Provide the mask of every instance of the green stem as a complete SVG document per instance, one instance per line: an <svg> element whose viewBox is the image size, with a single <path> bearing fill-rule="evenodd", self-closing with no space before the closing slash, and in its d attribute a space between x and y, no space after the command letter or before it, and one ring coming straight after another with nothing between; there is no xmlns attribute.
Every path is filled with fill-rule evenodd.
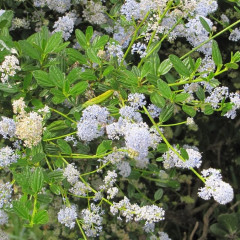
<svg viewBox="0 0 240 240"><path fill-rule="evenodd" d="M83 229L82 228L80 223L78 219L76 221L81 232L84 239L85 240L87 240L87 238L85 234Z"/></svg>
<svg viewBox="0 0 240 240"><path fill-rule="evenodd" d="M234 23L230 25L221 31L216 34L212 36L208 39L201 43L201 44L194 48L190 51L184 55L180 58L182 60L188 56L193 52L198 49L202 46L207 43L213 39L217 37L223 33L230 29L239 23L240 23L240 20L239 20Z"/></svg>
<svg viewBox="0 0 240 240"><path fill-rule="evenodd" d="M58 139L72 135L76 134L78 132L76 131L74 132L60 136L56 137L43 140L44 141L49 141Z"/></svg>
<svg viewBox="0 0 240 240"><path fill-rule="evenodd" d="M107 163L103 165L97 169L93 171L86 173L80 175L83 176L84 176L92 174L99 171L100 170L104 168L110 164L110 162L107 162Z"/></svg>
<svg viewBox="0 0 240 240"><path fill-rule="evenodd" d="M30 227L33 227L34 223L34 217L37 211L36 204L37 206L37 194L36 194L32 197L34 197L34 203L33 210L31 218Z"/></svg>
<svg viewBox="0 0 240 240"><path fill-rule="evenodd" d="M66 115L62 113L55 109L51 108L50 109L50 110L55 112L69 120L74 123L78 123L77 122L73 120Z"/></svg>
<svg viewBox="0 0 240 240"><path fill-rule="evenodd" d="M149 12L147 12L147 13L141 22L137 27L135 31L131 41L123 57L120 65L122 65L129 52L131 50L132 44L133 46L135 39L136 41L137 34L139 30L147 18L149 14Z"/></svg>
<svg viewBox="0 0 240 240"><path fill-rule="evenodd" d="M159 134L168 147L169 148L184 162L186 161L178 152L177 150L173 148L173 147L168 141L160 130L158 126L155 122L154 120L149 113L145 106L143 106L143 108L145 112L149 118L153 125L156 129ZM199 177L205 184L205 179L200 175L192 168L190 168L191 171L195 173L197 177Z"/></svg>
<svg viewBox="0 0 240 240"><path fill-rule="evenodd" d="M184 121L182 122L181 122L173 124L169 124L157 125L160 127L167 127L180 125L188 123L186 122L188 121Z"/></svg>

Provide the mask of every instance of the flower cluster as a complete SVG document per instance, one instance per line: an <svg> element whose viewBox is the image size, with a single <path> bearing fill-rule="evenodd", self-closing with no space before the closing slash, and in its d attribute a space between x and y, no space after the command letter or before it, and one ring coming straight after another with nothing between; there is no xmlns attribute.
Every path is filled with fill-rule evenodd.
<svg viewBox="0 0 240 240"><path fill-rule="evenodd" d="M104 211L101 211L101 208L92 203L91 202L90 209L83 209L81 213L82 218L83 220L83 224L82 226L85 231L86 235L89 237L94 237L99 236L99 234L102 230L102 222L103 218L100 216L104 214Z"/></svg>
<svg viewBox="0 0 240 240"><path fill-rule="evenodd" d="M11 165L12 163L17 162L17 160L19 157L19 155L15 153L13 149L11 147L7 146L0 149L0 167L6 167Z"/></svg>
<svg viewBox="0 0 240 240"><path fill-rule="evenodd" d="M170 149L166 152L162 156L164 160L163 162L164 168L168 169L169 168L177 167L182 168L188 168L188 169L196 167L198 168L201 166L202 160L201 161L202 156L197 147L191 147L187 145L184 145L183 147L186 151L188 155L188 159L184 161L175 153L177 152L180 156L180 150L175 149L175 151L174 151L171 149Z"/></svg>
<svg viewBox="0 0 240 240"><path fill-rule="evenodd" d="M78 130L77 134L79 138L80 139L84 141L90 141L103 135L104 133L105 126L108 121L109 113L106 108L98 106L99 105L93 105L88 107L83 111L82 116L80 120L77 125Z"/></svg>
<svg viewBox="0 0 240 240"><path fill-rule="evenodd" d="M204 177L205 181L205 187L201 187L199 190L198 195L202 198L206 200L209 200L212 196L218 203L222 204L226 204L233 200L234 195L233 190L233 188L227 183L223 181L222 180L222 176L219 170L211 168L202 171L202 176Z"/></svg>
<svg viewBox="0 0 240 240"><path fill-rule="evenodd" d="M0 133L3 137L5 139L11 138L15 136L16 128L16 124L14 120L7 117L5 117L3 116L1 121L0 122Z"/></svg>
<svg viewBox="0 0 240 240"><path fill-rule="evenodd" d="M58 220L60 223L65 225L65 226L70 228L70 229L74 228L75 224L75 220L77 219L77 214L76 207L77 206L73 205L69 207L65 207L65 206L61 209L60 210L58 213Z"/></svg>
<svg viewBox="0 0 240 240"><path fill-rule="evenodd" d="M163 209L155 205L149 205L141 207L136 204L131 204L129 199L125 196L124 199L117 203L113 201L113 205L110 208L111 214L115 215L119 212L124 217L125 217L127 222L134 220L135 221L139 221L144 220L146 225L147 224L157 222L164 220L164 216L165 212Z"/></svg>
<svg viewBox="0 0 240 240"><path fill-rule="evenodd" d="M19 61L16 56L12 55L8 55L10 56L5 56L4 60L0 66L1 79L2 83L8 83L9 76L15 76L16 72L16 70L21 70L21 69L19 65Z"/></svg>

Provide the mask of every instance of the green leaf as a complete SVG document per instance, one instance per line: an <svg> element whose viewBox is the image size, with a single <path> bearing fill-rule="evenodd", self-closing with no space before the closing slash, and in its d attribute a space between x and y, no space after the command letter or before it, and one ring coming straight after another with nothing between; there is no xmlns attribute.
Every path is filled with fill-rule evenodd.
<svg viewBox="0 0 240 240"><path fill-rule="evenodd" d="M63 153L71 155L72 154L72 150L70 145L64 140L63 139L59 139L58 138L57 143L60 149Z"/></svg>
<svg viewBox="0 0 240 240"><path fill-rule="evenodd" d="M239 226L237 215L234 213L230 214L223 214L219 215L217 219L219 223L223 226L223 228L229 232L229 233L233 233L237 231Z"/></svg>
<svg viewBox="0 0 240 240"><path fill-rule="evenodd" d="M41 59L41 56L39 50L38 50L31 45L28 41L24 40L20 40L19 43L22 50L24 54L25 55L26 55L34 59L39 60Z"/></svg>
<svg viewBox="0 0 240 240"><path fill-rule="evenodd" d="M168 151L168 147L165 143L161 143L159 144L158 144L157 148L157 152L163 153L167 151Z"/></svg>
<svg viewBox="0 0 240 240"><path fill-rule="evenodd" d="M189 93L179 93L181 94L177 94L175 97L175 102L182 102L186 100L190 95Z"/></svg>
<svg viewBox="0 0 240 240"><path fill-rule="evenodd" d="M87 47L88 47L86 38L84 34L81 30L77 29L76 30L75 32L77 40L80 45L83 49L87 49Z"/></svg>
<svg viewBox="0 0 240 240"><path fill-rule="evenodd" d="M194 107L186 105L183 105L182 107L183 111L189 115L189 116L194 117L196 114L196 109L195 111Z"/></svg>
<svg viewBox="0 0 240 240"><path fill-rule="evenodd" d="M53 195L47 194L38 194L37 197L38 202L40 203L47 204L51 203L53 199L52 196Z"/></svg>
<svg viewBox="0 0 240 240"><path fill-rule="evenodd" d="M14 93L19 92L19 90L17 86L9 86L8 84L4 84L0 83L0 91L6 92L9 93Z"/></svg>
<svg viewBox="0 0 240 240"><path fill-rule="evenodd" d="M82 72L82 70L80 68L76 67L77 68L73 68L67 76L66 80L70 82L71 84L75 82L77 80L81 79L80 75Z"/></svg>
<svg viewBox="0 0 240 240"><path fill-rule="evenodd" d="M114 70L114 66L111 65L107 67L103 72L103 76L107 76L108 75Z"/></svg>
<svg viewBox="0 0 240 240"><path fill-rule="evenodd" d="M93 27L92 26L88 26L86 30L86 41L89 42L90 42L91 39L93 35Z"/></svg>
<svg viewBox="0 0 240 240"><path fill-rule="evenodd" d="M34 155L31 162L34 163L34 164L39 162L45 158L45 154L43 153L39 153L35 155Z"/></svg>
<svg viewBox="0 0 240 240"><path fill-rule="evenodd" d="M70 89L69 94L75 97L82 94L87 88L88 87L88 83L85 81L81 81L83 82L79 82L76 84Z"/></svg>
<svg viewBox="0 0 240 240"><path fill-rule="evenodd" d="M109 39L109 36L108 35L104 35L102 36L97 36L94 40L92 44L92 47L95 48L99 49L100 48L104 47L107 43Z"/></svg>
<svg viewBox="0 0 240 240"><path fill-rule="evenodd" d="M58 183L64 179L65 177L63 175L63 171L61 170L55 170L49 173L48 174L48 178L49 178L51 182L55 182Z"/></svg>
<svg viewBox="0 0 240 240"><path fill-rule="evenodd" d="M163 195L163 188L162 190L161 188L157 190L154 194L154 200L156 201L161 199Z"/></svg>
<svg viewBox="0 0 240 240"><path fill-rule="evenodd" d="M174 105L172 104L168 104L170 105L165 106L161 112L159 117L159 121L162 123L168 121L166 120L170 119L174 112Z"/></svg>
<svg viewBox="0 0 240 240"><path fill-rule="evenodd" d="M52 192L57 195L60 195L61 191L60 192L60 187L56 184L51 184L50 187L51 192Z"/></svg>
<svg viewBox="0 0 240 240"><path fill-rule="evenodd" d="M46 210L42 210L38 211L34 216L33 221L34 224L44 224L48 223L49 220L48 213Z"/></svg>
<svg viewBox="0 0 240 240"><path fill-rule="evenodd" d="M205 97L205 93L202 87L200 86L199 86L197 91L196 94L200 101L204 101Z"/></svg>
<svg viewBox="0 0 240 240"><path fill-rule="evenodd" d="M29 88L32 80L32 73L31 72L29 73L24 77L23 84L23 89L26 90Z"/></svg>
<svg viewBox="0 0 240 240"><path fill-rule="evenodd" d="M169 57L170 60L176 70L179 74L184 76L186 77L190 77L190 73L188 69L183 63L180 58L175 55L172 55L172 53Z"/></svg>
<svg viewBox="0 0 240 240"><path fill-rule="evenodd" d="M237 51L234 55L230 54L232 55L231 58L231 62L234 62L235 63L240 61L240 51Z"/></svg>
<svg viewBox="0 0 240 240"><path fill-rule="evenodd" d="M170 88L167 83L162 80L158 80L157 82L157 86L162 96L168 99L170 99L172 95L171 89Z"/></svg>
<svg viewBox="0 0 240 240"><path fill-rule="evenodd" d="M166 59L162 62L161 63L158 69L158 76L164 75L170 71L172 67L172 63L171 63L170 59Z"/></svg>
<svg viewBox="0 0 240 240"><path fill-rule="evenodd" d="M90 48L88 49L87 50L87 55L92 62L95 63L99 64L100 66L101 62L94 49Z"/></svg>
<svg viewBox="0 0 240 240"><path fill-rule="evenodd" d="M31 179L31 187L35 194L36 193L37 193L42 189L44 181L44 177L43 173L42 168L38 167L38 169L37 167L33 173L32 172Z"/></svg>
<svg viewBox="0 0 240 240"><path fill-rule="evenodd" d="M98 147L96 153L96 155L100 155L106 153L108 150L112 150L112 141L110 140L103 140L102 142Z"/></svg>
<svg viewBox="0 0 240 240"><path fill-rule="evenodd" d="M51 123L47 126L47 130L51 131L55 131L62 130L68 128L68 127L65 122L64 120L59 120L55 121Z"/></svg>
<svg viewBox="0 0 240 240"><path fill-rule="evenodd" d="M212 107L210 106L212 105L206 105L204 108L204 113L205 115L209 115L213 114L214 111Z"/></svg>
<svg viewBox="0 0 240 240"><path fill-rule="evenodd" d="M226 63L225 66L229 69L236 69L234 70L238 69L239 65L236 63Z"/></svg>
<svg viewBox="0 0 240 240"><path fill-rule="evenodd" d="M215 235L219 237L223 238L228 234L223 228L221 224L217 223L213 224L210 226L210 231Z"/></svg>
<svg viewBox="0 0 240 240"><path fill-rule="evenodd" d="M133 179L138 180L139 179L141 175L139 171L133 170L132 169L130 176L129 174L128 179Z"/></svg>
<svg viewBox="0 0 240 240"><path fill-rule="evenodd" d="M159 93L155 92L153 92L150 96L150 98L151 102L157 106L157 107L162 108L165 106L165 100L162 96L161 97Z"/></svg>
<svg viewBox="0 0 240 240"><path fill-rule="evenodd" d="M211 29L207 22L203 17L199 17L199 19L202 25L207 32L211 33Z"/></svg>
<svg viewBox="0 0 240 240"><path fill-rule="evenodd" d="M0 17L0 22L4 21L5 23L4 22L4 27L9 28L10 28L10 27L12 23L12 19L14 14L13 15L13 11L9 10L5 11ZM7 24L6 22L7 20Z"/></svg>
<svg viewBox="0 0 240 240"><path fill-rule="evenodd" d="M66 98L66 96L58 89L53 88L53 89L50 90L50 92L54 95L52 99L52 101L54 104L58 104L63 102Z"/></svg>
<svg viewBox="0 0 240 240"><path fill-rule="evenodd" d="M187 149L181 148L180 151L182 157L186 160L190 159L189 158L189 156L186 150Z"/></svg>
<svg viewBox="0 0 240 240"><path fill-rule="evenodd" d="M214 63L218 66L222 64L222 58L221 53L218 46L217 42L215 40L211 40L213 41L212 44L212 56Z"/></svg>
<svg viewBox="0 0 240 240"><path fill-rule="evenodd" d="M83 80L96 80L97 78L93 71L89 69L86 69L85 71L80 74L80 78Z"/></svg>
<svg viewBox="0 0 240 240"><path fill-rule="evenodd" d="M52 79L50 80L56 84L54 85L60 88L63 88L63 84L65 79L65 77L61 70L58 67L54 66L50 66L49 71L49 78Z"/></svg>
<svg viewBox="0 0 240 240"><path fill-rule="evenodd" d="M78 50L72 48L68 48L67 50L66 48L66 52L70 59L71 59L75 62L78 62L80 64L87 64L87 60L85 56L81 54Z"/></svg>
<svg viewBox="0 0 240 240"><path fill-rule="evenodd" d="M151 63L149 62L145 62L141 70L141 79L145 77L151 70Z"/></svg>
<svg viewBox="0 0 240 240"><path fill-rule="evenodd" d="M29 220L29 211L24 202L17 201L13 201L13 209L16 214L21 218L26 219L24 220Z"/></svg>
<svg viewBox="0 0 240 240"><path fill-rule="evenodd" d="M62 32L60 31L61 32L57 32L52 35L48 40L45 47L44 52L46 54L54 52L59 46L62 42Z"/></svg>
<svg viewBox="0 0 240 240"><path fill-rule="evenodd" d="M42 87L54 87L55 85L49 77L48 73L45 72L41 70L35 70L37 71L33 71L33 75L36 80L39 86L40 85Z"/></svg>

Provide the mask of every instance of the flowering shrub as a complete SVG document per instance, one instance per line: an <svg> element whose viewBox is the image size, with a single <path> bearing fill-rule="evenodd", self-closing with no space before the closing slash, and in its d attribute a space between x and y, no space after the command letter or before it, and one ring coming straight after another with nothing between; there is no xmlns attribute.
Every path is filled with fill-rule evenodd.
<svg viewBox="0 0 240 240"><path fill-rule="evenodd" d="M222 207L234 200L234 191L227 178L222 176L220 169L214 169L204 157L204 150L199 143L179 141L170 135L175 127L184 131L201 131L197 124L198 118L212 115L235 120L240 107L240 93L224 84L220 75L239 69L240 51L227 52L224 56L220 51L217 37L228 34L229 41L236 42L240 40L239 19L239 4L236 0L231 9L236 14L229 17L222 13L217 0L169 1L164 0L116 1L38 0L30 1L21 0L3 3L0 12L0 74L1 78L0 93L4 103L0 121L0 134L2 138L0 152L0 164L2 175L0 190L0 224L5 226L5 232L0 232L1 239L9 239L7 233L17 219L35 235L34 239L59 239L63 237L77 239L181 239L183 233L168 232L166 225L170 218L169 209L176 209L177 202L170 192L175 192L188 207L203 199L216 201ZM194 235L206 240L208 232L208 222L199 227L197 222L188 233L190 239L195 239ZM211 225L211 232L218 237L224 220L221 216L218 225ZM177 41L182 41L188 50L172 52L170 46L178 48ZM51 224L55 224L55 238L45 235ZM226 230L224 234L230 239L237 239L239 233ZM22 15L18 17L17 12L8 9L12 7L22 9ZM38 236L38 227L43 228L45 232ZM185 182L189 189L180 193ZM191 191L191 183L195 183L196 189ZM18 234L12 231L11 238ZM120 228L127 228L126 233Z"/></svg>

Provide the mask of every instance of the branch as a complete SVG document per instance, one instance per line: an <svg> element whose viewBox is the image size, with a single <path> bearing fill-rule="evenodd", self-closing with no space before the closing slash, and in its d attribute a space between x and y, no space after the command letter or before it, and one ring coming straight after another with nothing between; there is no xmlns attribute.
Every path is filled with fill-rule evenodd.
<svg viewBox="0 0 240 240"><path fill-rule="evenodd" d="M214 203L208 210L204 215L203 220L204 225L203 226L203 231L202 236L197 240L206 240L207 238L209 223L209 219L214 210L218 205L218 203Z"/></svg>

